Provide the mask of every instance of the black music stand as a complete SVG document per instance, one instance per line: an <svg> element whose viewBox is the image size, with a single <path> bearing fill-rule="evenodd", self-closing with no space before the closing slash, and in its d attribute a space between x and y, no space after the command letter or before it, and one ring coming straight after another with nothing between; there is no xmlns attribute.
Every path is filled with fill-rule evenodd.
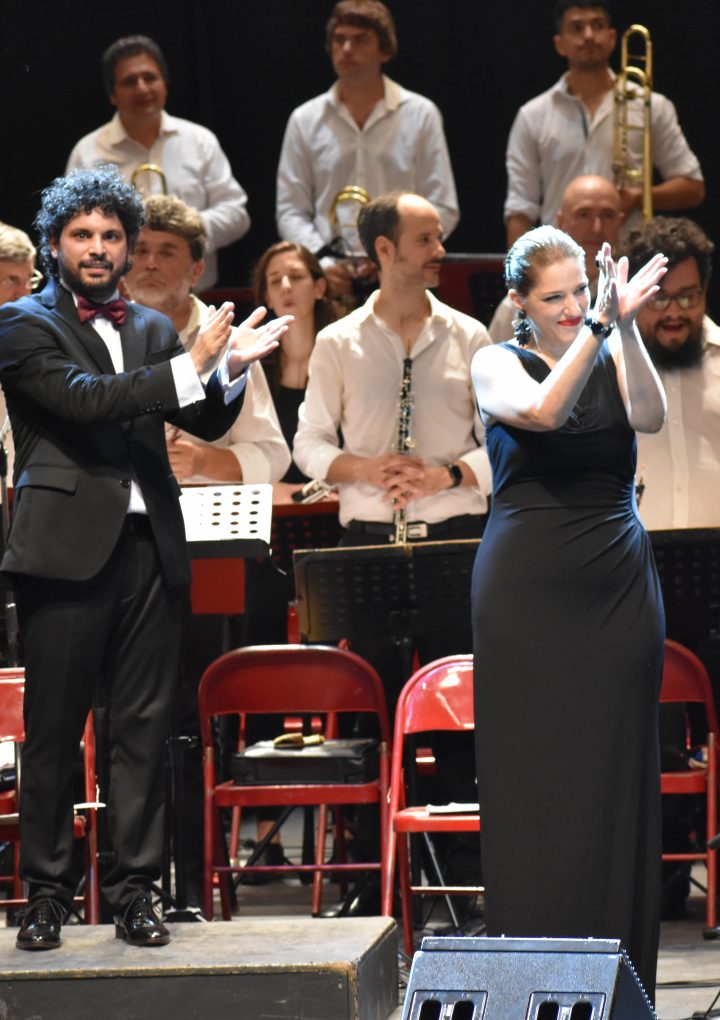
<svg viewBox="0 0 720 1020"><path fill-rule="evenodd" d="M700 642L708 642L720 649L720 528L680 529L649 532L659 576L665 607L667 636L680 642L695 650Z"/></svg>
<svg viewBox="0 0 720 1020"><path fill-rule="evenodd" d="M442 618L470 617L470 593L472 569L478 546L478 539L457 540L296 551L294 555L298 618L303 640L314 642L335 642L345 637L351 642L366 633L388 630L392 641L400 650L405 677L411 676L415 639Z"/></svg>
<svg viewBox="0 0 720 1020"><path fill-rule="evenodd" d="M708 669L716 705L720 707L720 528L702 529L675 529L649 532L659 577L665 609L667 637L678 641L695 652ZM661 710L661 733L684 728L684 717L679 721L672 712L673 706L662 705ZM720 832L707 843L712 850L720 847Z"/></svg>
<svg viewBox="0 0 720 1020"><path fill-rule="evenodd" d="M367 633L387 631L392 642L399 650L403 675L406 680L412 675L416 639L430 627L438 628L444 619L451 621L459 616L470 620L471 576L479 539L441 541L296 551L294 556L298 618L302 640L314 642L335 642L345 637L352 643ZM430 846L430 854L435 870L439 867ZM457 921L453 906L449 903L451 919Z"/></svg>
<svg viewBox="0 0 720 1020"><path fill-rule="evenodd" d="M248 485L223 484L184 487L180 496L190 557L204 559L269 555L270 547L272 507L272 486L268 484ZM202 921L199 910L187 906L187 874L181 821L185 809L182 777L186 745L192 739L177 732L178 727L175 722L169 741L172 825L172 844L175 867L175 898L171 898L165 890L155 890L172 905L164 913L167 921Z"/></svg>

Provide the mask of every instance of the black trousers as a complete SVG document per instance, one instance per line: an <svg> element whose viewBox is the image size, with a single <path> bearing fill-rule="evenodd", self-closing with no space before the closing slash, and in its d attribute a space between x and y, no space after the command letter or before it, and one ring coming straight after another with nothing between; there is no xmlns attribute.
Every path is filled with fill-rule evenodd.
<svg viewBox="0 0 720 1020"><path fill-rule="evenodd" d="M147 521L133 533L122 534L108 564L86 583L19 576L16 585L18 611L25 652L26 686L24 707L26 734L22 760L20 876L29 883L31 897L53 896L68 906L77 884L73 869L73 773L85 720L98 689L103 690L109 745L109 787L107 793L107 830L117 861L101 883L109 907L117 913L160 876L163 850L165 745L177 683L181 614L186 595L183 588L169 588L165 582Z"/></svg>

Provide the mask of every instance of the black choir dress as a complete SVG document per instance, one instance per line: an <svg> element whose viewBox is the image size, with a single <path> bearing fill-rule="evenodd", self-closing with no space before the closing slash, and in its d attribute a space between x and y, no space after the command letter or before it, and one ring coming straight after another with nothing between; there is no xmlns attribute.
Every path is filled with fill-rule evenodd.
<svg viewBox="0 0 720 1020"><path fill-rule="evenodd" d="M486 439L493 472L493 506L473 572L473 609L477 753L487 925L489 935L622 938L649 995L654 993L659 928L660 816L657 705L661 678L664 612L649 539L637 516L634 491L635 441L620 395L614 363L605 343L576 406L563 428L538 433L497 423L488 427ZM533 379L542 381L551 369L531 351L506 343Z"/></svg>

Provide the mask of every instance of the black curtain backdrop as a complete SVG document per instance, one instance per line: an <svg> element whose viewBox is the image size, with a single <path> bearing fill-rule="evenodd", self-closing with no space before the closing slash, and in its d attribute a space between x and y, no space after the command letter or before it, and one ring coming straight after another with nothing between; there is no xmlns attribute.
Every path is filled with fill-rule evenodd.
<svg viewBox="0 0 720 1020"><path fill-rule="evenodd" d="M2 144L0 163L0 219L30 230L42 187L62 171L71 147L81 136L108 120L113 111L101 87L100 54L115 38L140 32L152 36L165 52L171 71L168 111L206 125L218 135L237 177L248 192L252 226L248 235L221 256L221 282L227 285L245 283L254 260L276 238L274 219L275 171L285 124L293 107L328 88L334 77L324 46L324 28L333 0L173 0L127 0L112 7L82 0L32 4L25 0L0 0L0 89ZM462 220L447 244L450 251L486 252L503 250L504 150L513 116L521 103L552 85L566 66L553 50L552 0L505 4L483 0L389 0L397 24L400 53L387 72L400 83L433 99L442 111L458 189ZM720 239L714 114L718 92L717 71L713 72L716 0L689 0L672 8L653 0L616 3L616 24L620 32L634 21L648 26L655 47L655 88L674 100L687 139L702 163L708 196L703 206L691 214L716 242ZM710 307L720 314L720 284L717 280Z"/></svg>

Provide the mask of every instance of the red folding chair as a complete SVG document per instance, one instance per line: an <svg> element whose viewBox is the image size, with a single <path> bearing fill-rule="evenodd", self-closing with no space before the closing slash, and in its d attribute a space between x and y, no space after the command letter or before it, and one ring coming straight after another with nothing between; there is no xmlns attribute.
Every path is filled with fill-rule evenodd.
<svg viewBox="0 0 720 1020"><path fill-rule="evenodd" d="M241 871L313 873L312 914L320 914L323 876L328 872L379 871L383 882L384 862L344 863L342 808L347 805L378 804L382 847L386 842L389 736L389 726L382 682L370 665L354 653L326 646L280 645L251 647L228 652L210 665L202 677L199 690L199 713L204 762L205 838L204 908L207 919L213 915L213 876L219 875L223 918L230 919L230 901L226 878ZM331 739L338 738L340 714L367 713L376 716L379 735L379 776L366 782L245 785L217 781L211 719L224 715L289 714L325 716L324 737ZM227 807L317 805L318 815L314 863L254 866L226 865L219 851L221 835L220 810ZM324 863L328 808L333 807L335 836L341 861Z"/></svg>
<svg viewBox="0 0 720 1020"><path fill-rule="evenodd" d="M410 836L434 833L480 832L480 818L476 811L459 812L433 809L427 805L408 805L406 767L416 768L415 747L405 738L418 734L436 731L472 731L474 727L472 668L472 655L453 655L436 660L420 668L408 681L401 692L396 711L391 770L388 827L389 836L385 851L385 882L383 886L382 914L392 916L395 858L398 866L405 951L410 957L413 952L413 922L412 895L453 896L457 894L475 896L485 891L479 886L448 886L444 884L437 868L436 884L415 885L411 883L410 859Z"/></svg>
<svg viewBox="0 0 720 1020"><path fill-rule="evenodd" d="M76 811L74 815L74 838L84 839L85 869L84 895L75 902L84 903L85 921L89 924L99 924L99 912L97 857L97 789L95 767L95 746L92 713L89 713L83 737L84 797L83 813ZM28 900L22 896L22 884L18 873L20 834L18 809L20 772L17 768L15 789L0 795L0 841L13 844L13 872L9 875L0 876L0 882L11 885L12 897L0 899L0 910L24 906ZM23 715L24 669L20 667L0 668L0 742L11 742L19 746L25 739Z"/></svg>
<svg viewBox="0 0 720 1020"><path fill-rule="evenodd" d="M707 672L703 664L688 648L668 638L665 643L665 658L660 699L661 703L701 704L704 708L707 728L707 767L673 772L663 772L661 776L661 792L665 795L698 795L705 798L706 818L706 842L718 832L717 804L718 756L720 745L720 734L712 690ZM704 849L686 853L662 853L662 861L704 862L707 870L705 938L718 937L717 922L717 852L704 845ZM688 748L690 745L690 729L688 724Z"/></svg>

